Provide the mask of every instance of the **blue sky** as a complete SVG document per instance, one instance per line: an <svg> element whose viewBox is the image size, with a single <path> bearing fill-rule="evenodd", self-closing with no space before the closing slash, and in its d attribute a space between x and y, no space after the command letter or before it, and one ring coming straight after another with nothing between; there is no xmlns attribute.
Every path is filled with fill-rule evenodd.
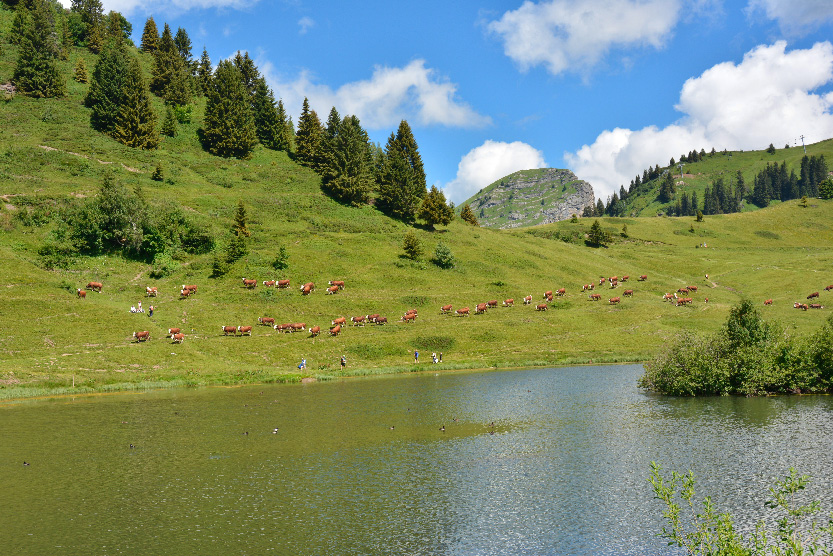
<svg viewBox="0 0 833 556"><path fill-rule="evenodd" d="M280 0L103 0L105 10L120 10L133 24L137 44L147 17L187 29L197 58L205 45L214 64L240 50L248 51L296 121L305 95L323 121L333 105L343 115L356 114L374 141L383 144L402 118L409 121L419 145L428 178L458 204L494 180L517 170L539 167L568 168L592 184L597 196L603 199L650 165L663 164L693 149L763 149L770 145L813 143L833 136L833 0L567 0L454 2L427 0L419 3Z"/></svg>

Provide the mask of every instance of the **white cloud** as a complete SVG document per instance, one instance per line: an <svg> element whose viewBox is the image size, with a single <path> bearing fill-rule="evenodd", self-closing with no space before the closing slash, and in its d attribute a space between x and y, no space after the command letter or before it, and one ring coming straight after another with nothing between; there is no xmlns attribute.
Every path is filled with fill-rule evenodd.
<svg viewBox="0 0 833 556"><path fill-rule="evenodd" d="M315 21L311 18L307 16L303 16L298 22L299 30L299 34L303 35L307 33L309 29L315 26Z"/></svg>
<svg viewBox="0 0 833 556"><path fill-rule="evenodd" d="M438 75L436 71L426 67L424 60L416 60L403 67L376 67L370 79L345 84L334 90L326 85L315 83L314 78L309 72L303 72L293 80L285 80L274 71L274 67L270 62L258 59L257 64L275 92L276 97L282 98L289 113L297 114L305 96L309 99L310 105L323 119L334 105L342 115L352 114L357 116L366 128L375 129L395 127L404 118L414 125L441 125L450 127L477 128L491 124L491 118L476 113L469 105L456 98L456 85Z"/></svg>
<svg viewBox="0 0 833 556"><path fill-rule="evenodd" d="M833 3L829 0L750 0L746 12L751 15L760 10L764 12L768 18L777 21L782 31L788 35L800 35L809 30L817 28L826 22L833 20Z"/></svg>
<svg viewBox="0 0 833 556"><path fill-rule="evenodd" d="M570 70L586 71L597 63L612 47L662 47L679 19L682 0L595 0L591 2L583 0L551 0L538 3L526 1L516 10L506 12L500 20L491 22L487 29L501 36L504 42L505 54L517 62L524 71L542 63L554 75Z"/></svg>
<svg viewBox="0 0 833 556"><path fill-rule="evenodd" d="M664 128L648 127L636 131L618 128L601 133L592 145L585 145L574 153L565 153L565 160L578 176L592 183L597 197L604 198L624 185L649 166L657 164L667 165L669 160L693 149L764 149L770 142L779 147L803 135L811 142L833 137L833 94L816 92L819 88L833 84L833 46L828 42L818 43L811 48L786 52L786 42L780 41L772 45L761 45L747 53L740 64L729 62L719 64L688 80L683 86L676 109L685 114L679 121Z"/></svg>
<svg viewBox="0 0 833 556"><path fill-rule="evenodd" d="M516 171L537 168L547 167L542 152L525 143L517 141L510 143L487 140L484 144L472 150L461 158L459 163L456 178L444 187L443 191L447 198L455 203L459 203L467 199L484 187L501 178Z"/></svg>
<svg viewBox="0 0 833 556"><path fill-rule="evenodd" d="M111 11L116 11L128 16L133 14L139 7L143 13L173 12L175 13L187 11L196 8L217 8L228 7L238 9L248 8L256 4L258 0L135 0L103 0L102 2L105 13ZM58 0L66 9L71 7L71 0Z"/></svg>

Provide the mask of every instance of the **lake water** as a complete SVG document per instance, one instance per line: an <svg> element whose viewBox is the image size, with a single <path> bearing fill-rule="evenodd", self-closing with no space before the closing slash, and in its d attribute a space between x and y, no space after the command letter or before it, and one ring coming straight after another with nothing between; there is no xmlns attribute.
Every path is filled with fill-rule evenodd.
<svg viewBox="0 0 833 556"><path fill-rule="evenodd" d="M792 466L813 477L810 493L831 509L833 466L833 400L830 396L675 399L645 394L635 387L641 365L471 373L422 374L311 384L162 391L0 404L0 553L36 555L427 554L458 555L667 554L664 541L656 538L662 512L647 482L650 460L661 462L666 469L695 470L700 492L713 494L719 507L733 512L747 526L763 515L768 486Z"/></svg>

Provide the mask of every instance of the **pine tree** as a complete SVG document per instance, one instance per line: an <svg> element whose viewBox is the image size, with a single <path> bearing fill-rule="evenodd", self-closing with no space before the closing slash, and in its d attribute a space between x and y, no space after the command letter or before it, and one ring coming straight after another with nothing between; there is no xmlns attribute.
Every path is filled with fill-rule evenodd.
<svg viewBox="0 0 833 556"><path fill-rule="evenodd" d="M406 257L412 260L418 260L424 252L423 247L416 234L412 229L408 229L403 240L403 248Z"/></svg>
<svg viewBox="0 0 833 556"><path fill-rule="evenodd" d="M161 182L164 178L164 172L162 164L160 160L157 164L155 169L151 176L152 180Z"/></svg>
<svg viewBox="0 0 833 556"><path fill-rule="evenodd" d="M593 215L598 217L603 216L605 211L605 207L604 202L600 199L598 199L596 204L596 208L594 213L595 214Z"/></svg>
<svg viewBox="0 0 833 556"><path fill-rule="evenodd" d="M159 43L159 34L157 26L152 16L146 20L141 40L141 51L147 53L153 54L157 51Z"/></svg>
<svg viewBox="0 0 833 556"><path fill-rule="evenodd" d="M244 87L240 73L232 62L223 60L218 66L209 91L205 112L203 132L204 144L210 153L225 157L248 158L257 143L254 121L247 92Z"/></svg>
<svg viewBox="0 0 833 556"><path fill-rule="evenodd" d="M75 66L74 73L74 77L76 81L80 83L85 84L89 82L89 78L87 69L86 64L83 58L79 58Z"/></svg>
<svg viewBox="0 0 833 556"><path fill-rule="evenodd" d="M105 41L105 30L101 20L100 20L90 26L87 37L87 47L92 53L99 54L103 49Z"/></svg>
<svg viewBox="0 0 833 556"><path fill-rule="evenodd" d="M94 129L110 134L115 128L115 120L121 104L121 96L129 69L129 60L124 44L110 42L102 52L94 68L89 90L85 100L85 105L92 110L90 116L91 125Z"/></svg>
<svg viewBox="0 0 833 556"><path fill-rule="evenodd" d="M104 33L102 28L103 26L103 6L101 0L72 0L71 5L71 11L80 14L84 29L82 32L81 40L86 42L86 45L94 52L99 52L103 46Z"/></svg>
<svg viewBox="0 0 833 556"><path fill-rule="evenodd" d="M285 270L289 268L289 255L285 246L281 245L275 260L273 261L272 266L277 270Z"/></svg>
<svg viewBox="0 0 833 556"><path fill-rule="evenodd" d="M658 197L660 202L667 203L673 199L676 193L676 187L675 180L670 171L665 176L660 186L659 195Z"/></svg>
<svg viewBox="0 0 833 556"><path fill-rule="evenodd" d="M234 220L234 224L232 228L232 233L236 236L241 236L250 237L251 234L247 226L247 217L245 205L243 204L242 200L239 200L235 213Z"/></svg>
<svg viewBox="0 0 833 556"><path fill-rule="evenodd" d="M282 100L279 99L276 112L278 121L278 126L274 149L287 152L292 152L293 148L293 137L291 133L292 129L292 125L287 116Z"/></svg>
<svg viewBox="0 0 833 556"><path fill-rule="evenodd" d="M247 52L243 53L238 50L234 58L234 64L240 72L244 86L248 92L250 97L254 97L258 81L261 77L259 71Z"/></svg>
<svg viewBox="0 0 833 556"><path fill-rule="evenodd" d="M442 191L438 190L435 185L432 185L422 202L416 216L428 224L429 228L433 230L435 225L447 225L454 219L454 209L447 204L445 196Z"/></svg>
<svg viewBox="0 0 833 556"><path fill-rule="evenodd" d="M178 130L178 122L172 106L168 105L166 108L166 114L161 129L162 134L169 137L176 137Z"/></svg>
<svg viewBox="0 0 833 556"><path fill-rule="evenodd" d="M129 39L132 32L132 25L121 13L114 11L110 11L106 19L106 27L105 40L110 39L125 41Z"/></svg>
<svg viewBox="0 0 833 556"><path fill-rule="evenodd" d="M179 27L177 32L173 40L176 47L177 51L185 66L190 69L192 66L193 61L192 56L192 44L185 28Z"/></svg>
<svg viewBox="0 0 833 556"><path fill-rule="evenodd" d="M418 147L409 125L406 121L402 119L396 134L391 134L385 148L385 158L379 185L379 195L376 206L389 215L407 221L412 221L426 193L426 181L424 169Z"/></svg>
<svg viewBox="0 0 833 556"><path fill-rule="evenodd" d="M460 212L460 218L464 221L471 225L476 226L480 226L476 216L467 202L463 206Z"/></svg>
<svg viewBox="0 0 833 556"><path fill-rule="evenodd" d="M183 105L190 103L190 70L186 68L175 42L169 25L165 23L162 35L160 39L154 57L154 64L152 70L151 90L170 104Z"/></svg>
<svg viewBox="0 0 833 556"><path fill-rule="evenodd" d="M373 184L372 161L367 133L361 126L357 116L346 116L338 126L338 130L330 140L325 143L320 168L323 189L337 200L359 206L368 203Z"/></svg>
<svg viewBox="0 0 833 556"><path fill-rule="evenodd" d="M271 90L266 83L265 79L261 77L258 82L253 101L253 112L257 136L261 144L265 147L271 149L278 149L278 136L285 126L279 119L278 113L275 104L274 96Z"/></svg>
<svg viewBox="0 0 833 556"><path fill-rule="evenodd" d="M212 75L212 65L206 48L204 47L197 69L197 76L196 80L198 85L197 89L200 95L207 95L211 85Z"/></svg>
<svg viewBox="0 0 833 556"><path fill-rule="evenodd" d="M607 242L607 235L602 229L599 220L595 220L590 229L588 236L588 241L591 245L599 247L606 246Z"/></svg>
<svg viewBox="0 0 833 556"><path fill-rule="evenodd" d="M121 97L121 103L116 117L113 138L121 143L134 148L149 149L156 148L159 142L156 115L151 104L149 87L143 76L139 59L131 56L128 73L124 82Z"/></svg>
<svg viewBox="0 0 833 556"><path fill-rule="evenodd" d="M321 154L323 134L320 121L315 111L310 109L308 99L305 97L299 121L295 144L296 144L296 154L298 162L306 166L314 168L316 163L321 158Z"/></svg>
<svg viewBox="0 0 833 556"><path fill-rule="evenodd" d="M24 37L31 24L31 16L30 11L26 8L25 4L20 4L15 11L15 15L12 21L11 29L9 30L8 39L11 44L20 45L22 44Z"/></svg>
<svg viewBox="0 0 833 556"><path fill-rule="evenodd" d="M22 36L18 59L14 70L13 79L16 86L22 93L35 97L58 97L66 94L66 85L58 67L58 58L60 50L55 29L54 15L46 0L32 0L31 16Z"/></svg>

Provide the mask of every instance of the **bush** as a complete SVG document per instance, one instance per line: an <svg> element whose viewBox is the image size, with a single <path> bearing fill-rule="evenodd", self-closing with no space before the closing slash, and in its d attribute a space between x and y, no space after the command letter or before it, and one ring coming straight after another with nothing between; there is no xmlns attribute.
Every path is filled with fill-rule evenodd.
<svg viewBox="0 0 833 556"><path fill-rule="evenodd" d="M409 229L404 236L403 244L403 248L406 257L412 260L417 260L423 255L423 247L416 234L412 229Z"/></svg>
<svg viewBox="0 0 833 556"><path fill-rule="evenodd" d="M281 245L279 249L276 259L272 263L273 268L277 270L285 270L289 268L289 256L285 246Z"/></svg>
<svg viewBox="0 0 833 556"><path fill-rule="evenodd" d="M153 267L150 273L150 277L156 279L163 278L171 275L179 269L180 265L177 261L176 262L168 252L162 252L156 254L153 260Z"/></svg>
<svg viewBox="0 0 833 556"><path fill-rule="evenodd" d="M455 267L455 259L449 247L441 242L436 245L433 261L438 267L445 269L450 269Z"/></svg>

